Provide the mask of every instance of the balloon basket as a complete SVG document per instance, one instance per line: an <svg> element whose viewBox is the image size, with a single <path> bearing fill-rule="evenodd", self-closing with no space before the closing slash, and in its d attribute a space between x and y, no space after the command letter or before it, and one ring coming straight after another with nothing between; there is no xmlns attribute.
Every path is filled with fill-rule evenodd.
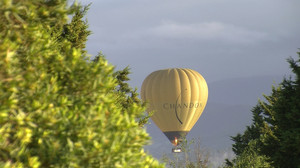
<svg viewBox="0 0 300 168"><path fill-rule="evenodd" d="M172 152L175 153L181 153L182 152L181 148L177 147L173 147L175 148L172 148Z"/></svg>

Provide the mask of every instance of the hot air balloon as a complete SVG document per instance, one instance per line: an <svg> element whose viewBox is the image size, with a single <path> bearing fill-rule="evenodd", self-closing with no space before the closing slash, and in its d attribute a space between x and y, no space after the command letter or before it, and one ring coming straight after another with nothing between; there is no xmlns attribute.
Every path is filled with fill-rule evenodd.
<svg viewBox="0 0 300 168"><path fill-rule="evenodd" d="M142 100L149 103L147 110L147 112L154 112L153 116L151 116L152 121L156 124L174 146L173 152L180 152L179 144L185 137L195 124L200 117L206 105L208 96L208 88L205 79L197 72L191 69L177 68L170 69L167 69L155 71L146 77L142 85L141 92L141 96Z"/></svg>

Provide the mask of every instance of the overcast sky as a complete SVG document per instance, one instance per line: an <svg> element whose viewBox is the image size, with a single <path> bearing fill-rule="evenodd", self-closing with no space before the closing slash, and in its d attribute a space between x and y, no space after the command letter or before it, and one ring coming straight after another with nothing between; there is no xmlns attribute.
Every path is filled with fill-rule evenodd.
<svg viewBox="0 0 300 168"><path fill-rule="evenodd" d="M129 66L132 72L130 76L132 87L140 87L145 77L154 70L176 67L190 68L196 70L204 76L208 83L219 80L230 78L269 75L282 75L289 74L290 70L286 60L290 56L296 58L300 47L300 23L299 19L300 13L300 0L294 0L170 0L99 0L91 1L79 0L85 4L93 2L87 16L90 28L93 33L89 38L87 45L88 52L92 55L96 55L100 51L105 55L108 61L119 69Z"/></svg>
<svg viewBox="0 0 300 168"><path fill-rule="evenodd" d="M300 0L93 0L78 0L85 4L92 2L87 17L90 29L93 33L89 38L87 45L88 52L94 56L101 51L110 63L116 66L116 69L122 69L128 66L131 68L130 85L139 89L146 76L155 70L178 67L194 69L203 75L208 84L215 81L232 78L262 76L283 76L291 74L289 66L285 59L289 57L298 58L296 53L300 47L300 23L299 19L300 13ZM154 145L161 143L168 143L167 139L160 141L159 137L153 137ZM154 131L159 132L158 128L152 127ZM219 137L224 134L212 136Z"/></svg>

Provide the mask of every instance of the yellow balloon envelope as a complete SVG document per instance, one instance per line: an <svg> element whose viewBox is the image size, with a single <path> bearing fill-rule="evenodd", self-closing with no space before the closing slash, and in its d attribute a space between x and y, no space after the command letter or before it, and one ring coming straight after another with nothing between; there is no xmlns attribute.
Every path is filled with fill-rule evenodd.
<svg viewBox="0 0 300 168"><path fill-rule="evenodd" d="M151 118L154 122L175 146L177 146L179 141L186 136L195 124L201 115L206 105L208 96L208 88L205 79L197 72L190 69L175 68L171 69L166 69L153 72L147 76L142 85L141 92L141 99L149 103L147 110L147 112L155 111Z"/></svg>

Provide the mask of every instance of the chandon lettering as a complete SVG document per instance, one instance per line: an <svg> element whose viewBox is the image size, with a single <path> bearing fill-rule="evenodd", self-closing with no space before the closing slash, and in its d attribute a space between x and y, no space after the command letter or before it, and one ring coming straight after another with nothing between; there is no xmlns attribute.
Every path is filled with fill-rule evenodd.
<svg viewBox="0 0 300 168"><path fill-rule="evenodd" d="M191 103L175 104L165 103L163 104L163 108L168 110L169 109L173 109L178 108L176 109L191 108L197 108L202 107L202 104L198 102L196 103Z"/></svg>

